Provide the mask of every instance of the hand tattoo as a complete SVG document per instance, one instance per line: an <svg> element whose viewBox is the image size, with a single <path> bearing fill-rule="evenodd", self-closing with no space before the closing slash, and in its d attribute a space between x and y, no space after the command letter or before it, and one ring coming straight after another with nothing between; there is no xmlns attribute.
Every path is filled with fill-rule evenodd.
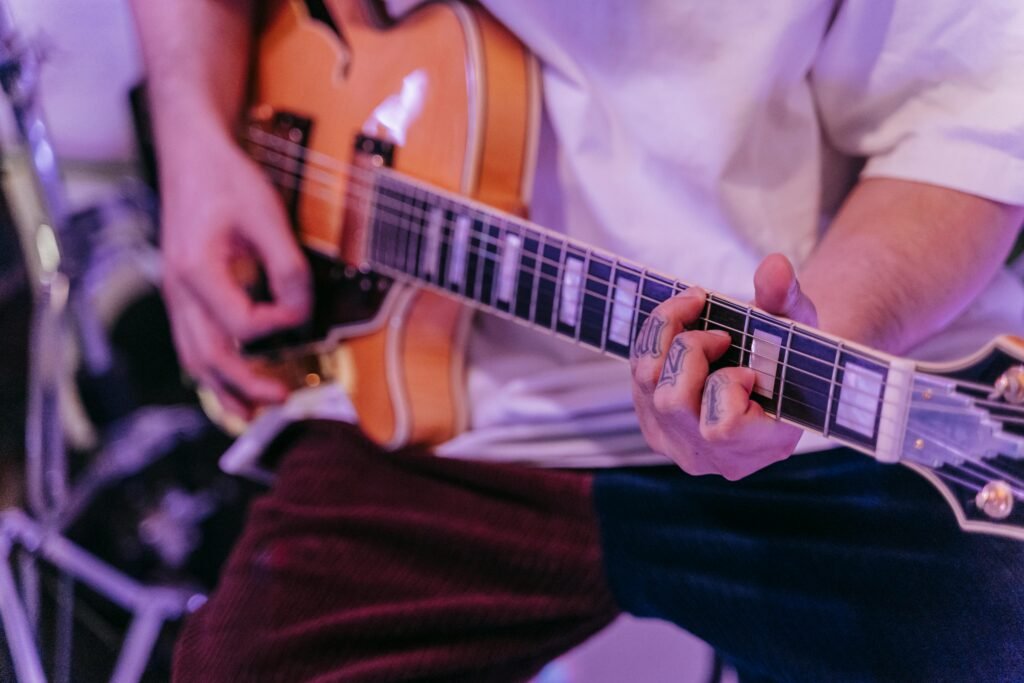
<svg viewBox="0 0 1024 683"><path fill-rule="evenodd" d="M659 316L652 315L645 322L634 344L631 354L633 358L639 358L645 356L650 356L656 358L661 355L661 333L667 322Z"/></svg>
<svg viewBox="0 0 1024 683"><path fill-rule="evenodd" d="M709 425L715 425L720 421L723 415L724 411L722 404L722 391L723 387L730 383L729 379L717 374L713 374L708 377L702 399L702 411L705 423Z"/></svg>
<svg viewBox="0 0 1024 683"><path fill-rule="evenodd" d="M689 350L687 346L678 338L674 338L672 343L666 355L666 359L657 386L670 385L674 386L679 375L682 369L683 361Z"/></svg>

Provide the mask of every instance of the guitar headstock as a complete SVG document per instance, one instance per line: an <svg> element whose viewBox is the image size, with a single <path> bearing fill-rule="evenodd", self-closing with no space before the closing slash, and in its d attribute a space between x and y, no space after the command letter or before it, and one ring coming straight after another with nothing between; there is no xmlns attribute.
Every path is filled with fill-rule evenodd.
<svg viewBox="0 0 1024 683"><path fill-rule="evenodd" d="M921 364L914 376L901 459L911 464L936 484L953 508L963 529L1024 539L1024 342L1004 336L981 352L959 363L933 366Z"/></svg>

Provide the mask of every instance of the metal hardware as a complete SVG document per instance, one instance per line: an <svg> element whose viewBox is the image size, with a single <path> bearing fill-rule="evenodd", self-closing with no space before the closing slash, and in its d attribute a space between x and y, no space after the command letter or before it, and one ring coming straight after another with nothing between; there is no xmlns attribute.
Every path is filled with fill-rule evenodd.
<svg viewBox="0 0 1024 683"><path fill-rule="evenodd" d="M1009 403L1014 404L1019 404L1024 403L1024 366L1019 365L1011 368L1002 374L995 383L993 391L989 394L988 398L993 400L1002 398Z"/></svg>
<svg viewBox="0 0 1024 683"><path fill-rule="evenodd" d="M1014 497L1011 487L1005 482L1000 480L987 483L977 495L975 501L978 507L990 518L1000 520L1007 518L1012 512L1014 505Z"/></svg>

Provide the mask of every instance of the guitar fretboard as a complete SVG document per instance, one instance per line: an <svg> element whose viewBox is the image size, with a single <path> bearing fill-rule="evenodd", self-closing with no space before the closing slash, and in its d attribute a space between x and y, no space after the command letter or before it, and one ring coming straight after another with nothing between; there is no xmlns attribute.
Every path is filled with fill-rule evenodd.
<svg viewBox="0 0 1024 683"><path fill-rule="evenodd" d="M690 286L523 220L425 186L389 172L379 173L370 194L369 259L373 269L445 292L468 303L622 359L629 359L630 348L654 307ZM874 452L879 443L879 432L885 406L889 362L807 328L711 293L695 328L727 331L733 340L730 349L714 366L748 366L757 372L753 397L767 412L832 438Z"/></svg>

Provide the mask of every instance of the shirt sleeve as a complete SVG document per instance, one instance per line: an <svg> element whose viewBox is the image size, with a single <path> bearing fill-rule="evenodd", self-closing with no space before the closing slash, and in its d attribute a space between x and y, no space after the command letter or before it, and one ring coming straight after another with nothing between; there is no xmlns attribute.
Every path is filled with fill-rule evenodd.
<svg viewBox="0 0 1024 683"><path fill-rule="evenodd" d="M861 175L893 177L941 185L1010 204L1024 205L1024 0L846 0L840 4L822 44L811 73L811 83L828 142L845 154L868 158Z"/></svg>

